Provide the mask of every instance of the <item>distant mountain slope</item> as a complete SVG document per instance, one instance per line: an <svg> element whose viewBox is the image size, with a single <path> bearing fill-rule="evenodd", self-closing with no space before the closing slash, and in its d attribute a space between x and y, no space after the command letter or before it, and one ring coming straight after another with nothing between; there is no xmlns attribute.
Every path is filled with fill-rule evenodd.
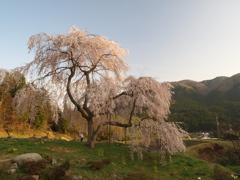
<svg viewBox="0 0 240 180"><path fill-rule="evenodd" d="M203 94L207 94L209 92L209 88L204 84L203 83L190 80L184 80L177 82L171 84L174 86L181 86L195 90L195 91L200 93Z"/></svg>
<svg viewBox="0 0 240 180"><path fill-rule="evenodd" d="M198 82L191 80L184 80L177 82L170 83L174 86L180 86L193 89L194 90L199 93L206 95L212 91L217 90L223 92L224 92L228 91L234 87L234 86L239 85L240 81L240 73L229 77L221 76L210 80L206 80L199 82Z"/></svg>
<svg viewBox="0 0 240 180"><path fill-rule="evenodd" d="M221 77L217 77L211 80L207 80L200 82L206 85L209 89L209 92L208 93L214 90L220 88L218 87L224 86L224 82L228 79L228 77L222 76Z"/></svg>
<svg viewBox="0 0 240 180"><path fill-rule="evenodd" d="M177 82L172 82L174 94L173 95L173 103L170 108L171 112L169 119L170 121L181 122L183 128L190 132L205 131L215 131L217 126L216 125L216 118L220 123L223 129L230 129L235 123L240 121L240 73L230 77L226 77L222 76L209 80L205 80L200 82L189 80L184 80Z"/></svg>

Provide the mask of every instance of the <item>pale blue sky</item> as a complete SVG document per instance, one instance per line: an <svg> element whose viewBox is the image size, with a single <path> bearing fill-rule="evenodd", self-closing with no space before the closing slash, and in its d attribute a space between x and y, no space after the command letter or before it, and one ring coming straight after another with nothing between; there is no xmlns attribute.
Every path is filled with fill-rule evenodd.
<svg viewBox="0 0 240 180"><path fill-rule="evenodd" d="M129 74L137 76L151 76L156 78L160 81L177 81L185 79L200 81L214 78L217 76L231 76L240 72L240 0L0 0L0 68L11 69L29 62L33 59L33 55L28 54L27 46L27 42L30 36L42 32L49 34L66 34L68 30L71 26L76 25L81 29L85 30L89 33L103 35L114 41L118 42L125 48L130 49L130 54L125 59L131 67Z"/></svg>

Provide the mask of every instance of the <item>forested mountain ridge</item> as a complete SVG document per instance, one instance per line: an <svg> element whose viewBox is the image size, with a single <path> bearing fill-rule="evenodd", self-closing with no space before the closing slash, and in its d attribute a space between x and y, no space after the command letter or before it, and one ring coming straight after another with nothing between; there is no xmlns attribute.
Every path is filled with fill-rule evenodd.
<svg viewBox="0 0 240 180"><path fill-rule="evenodd" d="M174 121L182 123L183 128L190 132L205 131L215 131L217 127L217 121L219 122L222 130L226 130L231 128L240 121L240 74L237 74L230 77L224 77L224 76L213 78L215 79L198 82L190 80L186 80L170 83L174 86L173 93L173 103L170 109L171 110L170 121Z"/></svg>
<svg viewBox="0 0 240 180"><path fill-rule="evenodd" d="M225 92L231 89L235 88L235 86L238 86L240 82L240 73L237 74L230 77L221 76L210 80L206 80L199 82L194 81L190 80L184 80L177 82L172 82L171 84L174 86L181 86L192 89L199 93L206 95L215 90L222 91L220 92Z"/></svg>

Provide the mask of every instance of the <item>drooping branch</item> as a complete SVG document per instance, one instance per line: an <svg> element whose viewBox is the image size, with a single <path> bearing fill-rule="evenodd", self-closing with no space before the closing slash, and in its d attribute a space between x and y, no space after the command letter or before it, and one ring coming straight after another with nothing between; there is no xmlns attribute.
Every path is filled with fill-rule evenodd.
<svg viewBox="0 0 240 180"><path fill-rule="evenodd" d="M67 85L67 93L72 103L76 106L78 110L82 115L84 118L88 119L89 117L84 111L81 107L79 103L77 103L75 99L74 99L72 94L70 88L71 81L74 76L75 72L75 68L74 70L73 66L70 70L71 73L70 74L68 78Z"/></svg>
<svg viewBox="0 0 240 180"><path fill-rule="evenodd" d="M130 113L129 120L129 124L132 124L132 119L134 111L136 107L136 103L137 99L136 97L133 102L132 109Z"/></svg>
<svg viewBox="0 0 240 180"><path fill-rule="evenodd" d="M105 122L104 125L108 125L107 124L114 126L123 127L130 127L133 125L129 123L121 123L116 121L112 121L110 122Z"/></svg>
<svg viewBox="0 0 240 180"><path fill-rule="evenodd" d="M129 93L128 93L125 91L121 92L121 93L117 95L112 98L114 100L124 95L126 95L132 97L133 97L133 92Z"/></svg>
<svg viewBox="0 0 240 180"><path fill-rule="evenodd" d="M108 121L100 123L95 131L95 134L97 134L103 129L101 128L107 125L115 126L127 128L130 127L132 127L132 124L126 123L121 123L117 121Z"/></svg>
<svg viewBox="0 0 240 180"><path fill-rule="evenodd" d="M49 72L45 75L36 79L31 83L33 83L40 80L44 80L46 78L50 76L54 76L55 75L60 74L64 71L70 68L68 67L61 67L54 69L54 70Z"/></svg>

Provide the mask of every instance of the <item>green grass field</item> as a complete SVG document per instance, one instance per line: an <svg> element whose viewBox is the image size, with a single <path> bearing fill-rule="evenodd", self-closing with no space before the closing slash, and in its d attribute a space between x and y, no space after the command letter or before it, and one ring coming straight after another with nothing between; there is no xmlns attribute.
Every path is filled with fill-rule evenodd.
<svg viewBox="0 0 240 180"><path fill-rule="evenodd" d="M143 160L138 160L137 155L135 159L131 161L128 147L120 143L115 143L109 146L105 143L97 143L95 149L91 149L86 146L84 142L75 141L55 140L40 141L33 139L14 139L0 138L0 160L12 158L18 155L26 153L39 153L45 160L46 166L38 173L40 177L39 179L51 179L47 176L58 166L50 163L49 159L53 158L56 159L58 164L70 161L70 167L67 173L83 177L83 179L95 180L134 179L144 178L142 179L181 180L193 180L200 176L204 180L208 180L215 179L216 172L214 176L215 171L224 172L225 176L231 178L232 171L221 166L216 166L214 163L202 160L197 157L196 152L197 146L202 145L191 146L185 154L178 154L172 155L172 162L167 161L165 165L159 164L160 156L157 154L148 152L144 152ZM12 163L0 163L0 179L3 180L20 180L27 179L28 172L22 168L18 169L16 174L11 175L6 172L10 167ZM101 161L108 159L108 165L101 165ZM237 166L229 167L233 170L240 171L240 170ZM63 177L56 177L50 180L59 179L68 179ZM100 162L101 167L97 171Z"/></svg>

